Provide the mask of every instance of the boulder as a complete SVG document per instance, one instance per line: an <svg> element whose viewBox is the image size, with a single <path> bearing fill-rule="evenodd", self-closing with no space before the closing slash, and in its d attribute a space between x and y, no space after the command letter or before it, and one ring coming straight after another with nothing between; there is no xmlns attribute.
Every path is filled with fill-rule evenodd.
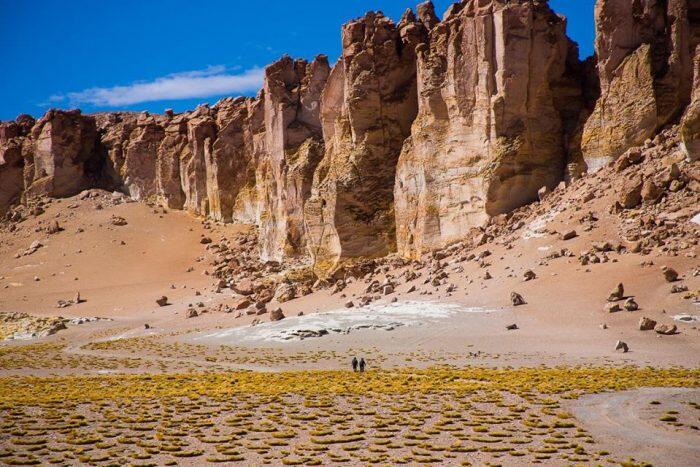
<svg viewBox="0 0 700 467"><path fill-rule="evenodd" d="M613 302L622 300L624 297L624 285L620 282L610 293L608 299L609 302Z"/></svg>
<svg viewBox="0 0 700 467"><path fill-rule="evenodd" d="M657 322L651 319L644 317L642 317L639 322L639 330L643 331L647 331L654 330L657 324Z"/></svg>
<svg viewBox="0 0 700 467"><path fill-rule="evenodd" d="M278 309L272 310L270 312L270 321L274 322L282 320L286 317L285 316L281 308L276 308Z"/></svg>
<svg viewBox="0 0 700 467"><path fill-rule="evenodd" d="M656 326L654 329L656 333L663 335L673 335L677 333L677 325L672 325L663 324Z"/></svg>
<svg viewBox="0 0 700 467"><path fill-rule="evenodd" d="M510 298L513 306L518 306L525 305L526 303L523 297L519 293L515 292L511 292Z"/></svg>

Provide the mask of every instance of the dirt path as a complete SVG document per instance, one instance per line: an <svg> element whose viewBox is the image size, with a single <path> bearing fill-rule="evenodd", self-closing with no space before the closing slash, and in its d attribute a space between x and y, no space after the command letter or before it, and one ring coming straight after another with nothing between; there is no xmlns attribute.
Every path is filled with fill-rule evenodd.
<svg viewBox="0 0 700 467"><path fill-rule="evenodd" d="M700 461L700 431L685 426L675 427L659 420L660 416L671 410L679 412L678 418L684 417L698 424L698 410L688 405L689 401L700 402L700 389L666 388L646 388L637 390L614 393L586 396L572 402L569 408L575 416L597 441L601 443L613 453L635 453L635 459L650 462L658 466L696 466Z"/></svg>

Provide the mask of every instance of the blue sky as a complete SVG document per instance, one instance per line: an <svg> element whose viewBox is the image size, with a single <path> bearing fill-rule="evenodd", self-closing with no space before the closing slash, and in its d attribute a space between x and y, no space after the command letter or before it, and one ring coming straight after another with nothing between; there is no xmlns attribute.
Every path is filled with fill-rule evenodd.
<svg viewBox="0 0 700 467"><path fill-rule="evenodd" d="M3 65L0 75L0 120L11 120L21 113L40 115L50 107L69 108L79 106L86 112L109 110L147 110L158 113L169 107L179 111L193 108L200 102L214 102L223 95L255 94L259 86L263 67L285 53L295 57L311 58L323 52L334 62L340 54L340 28L343 23L370 10L379 10L397 20L407 7L414 7L418 0L265 0L251 1L229 0L0 0L0 55ZM593 47L593 0L549 0L553 9L569 18L569 36L580 44L582 58L591 55ZM452 1L435 0L436 9L440 17Z"/></svg>

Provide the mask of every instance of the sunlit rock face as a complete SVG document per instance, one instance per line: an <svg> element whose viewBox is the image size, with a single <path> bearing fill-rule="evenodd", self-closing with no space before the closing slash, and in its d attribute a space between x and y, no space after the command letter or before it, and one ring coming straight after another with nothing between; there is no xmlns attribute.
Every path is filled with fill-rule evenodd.
<svg viewBox="0 0 700 467"><path fill-rule="evenodd" d="M646 139L654 136L661 127L678 118L690 100L693 78L693 54L700 38L700 3L695 0L670 0L666 1L648 0L599 0L596 5L596 48L601 94L594 111L586 123L582 141L582 149L589 171L595 170L615 159L631 147L643 144Z"/></svg>
<svg viewBox="0 0 700 467"><path fill-rule="evenodd" d="M65 111L59 110L49 110L33 127L27 143L23 145L25 198L47 196L61 197L74 195L93 184L93 177L97 162L95 149L97 129L94 117L84 115L78 110Z"/></svg>
<svg viewBox="0 0 700 467"><path fill-rule="evenodd" d="M570 141L581 111L581 86L575 70L579 66L576 49L566 37L566 22L541 2L519 1L464 1L450 8L441 22L432 26L429 43L418 48L418 88L419 110L410 137L405 143L399 160L394 191L398 251L404 256L415 257L427 250L443 246L464 237L470 228L483 224L491 217L511 210L537 199L537 192L542 186L553 187L563 179Z"/></svg>
<svg viewBox="0 0 700 467"><path fill-rule="evenodd" d="M310 196L314 172L324 153L320 117L321 95L331 69L325 56L319 56L311 63L286 57L267 68L263 92L265 133L265 150L257 168L257 181L260 205L259 223L260 231L260 251L263 259L280 261L285 257L305 255L307 240L304 218L304 204Z"/></svg>
<svg viewBox="0 0 700 467"><path fill-rule="evenodd" d="M415 47L426 38L426 27L409 11L397 25L379 13L369 13L364 17L343 26L343 54L332 71L322 95L321 114L325 154L316 171L310 200L306 203L305 216L309 238L309 251L319 271L331 270L343 258L362 256L381 256L395 250L395 230L393 206L393 190L397 162L404 140L410 133L411 125L417 113Z"/></svg>

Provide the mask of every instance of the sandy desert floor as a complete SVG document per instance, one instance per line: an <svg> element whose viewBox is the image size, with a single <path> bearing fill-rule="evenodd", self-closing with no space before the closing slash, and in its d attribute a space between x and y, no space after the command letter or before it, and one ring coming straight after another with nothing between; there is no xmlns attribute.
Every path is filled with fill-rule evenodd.
<svg viewBox="0 0 700 467"><path fill-rule="evenodd" d="M218 290L211 272L212 253L200 239L234 239L249 227L206 223L181 213L137 203L113 203L110 193L52 201L41 215L24 221L13 231L0 231L0 312L22 312L37 317L100 318L42 338L4 340L0 346L0 463L189 464L232 462L273 465L435 463L447 465L612 464L696 465L700 456L700 306L697 299L669 291L673 285L663 280L662 265L680 271L680 283L692 292L700 289L696 244L677 256L655 251L648 255L608 253L609 261L583 266L575 256L550 256L563 249L577 252L616 235L604 219L592 230L566 242L554 235L529 235L526 227L515 246L493 242L473 251L482 261L444 260L445 286L431 287L425 267L367 306L345 307L364 295L370 279L351 281L341 293L326 288L284 303L271 302L267 308L281 307L286 319L271 323L259 316L219 311L239 299L231 289ZM602 310L610 290L620 281L641 309L608 314ZM679 327L675 336L637 329L641 316ZM571 226L570 215L548 216L547 228L558 232ZM412 265L379 271L371 280L397 279ZM353 355L367 360L368 372L356 375L348 368ZM49 236L44 228L56 219L64 230ZM528 303L513 307L510 292L518 291ZM71 301L80 292L81 302L59 309L58 301ZM618 339L630 345L627 353L614 351ZM35 240L43 244L33 254L22 255ZM523 281L525 270L535 270L537 279ZM199 310L197 318L186 318L190 307ZM168 296L168 306L155 303L160 296ZM125 219L126 225L114 225L114 216Z"/></svg>

